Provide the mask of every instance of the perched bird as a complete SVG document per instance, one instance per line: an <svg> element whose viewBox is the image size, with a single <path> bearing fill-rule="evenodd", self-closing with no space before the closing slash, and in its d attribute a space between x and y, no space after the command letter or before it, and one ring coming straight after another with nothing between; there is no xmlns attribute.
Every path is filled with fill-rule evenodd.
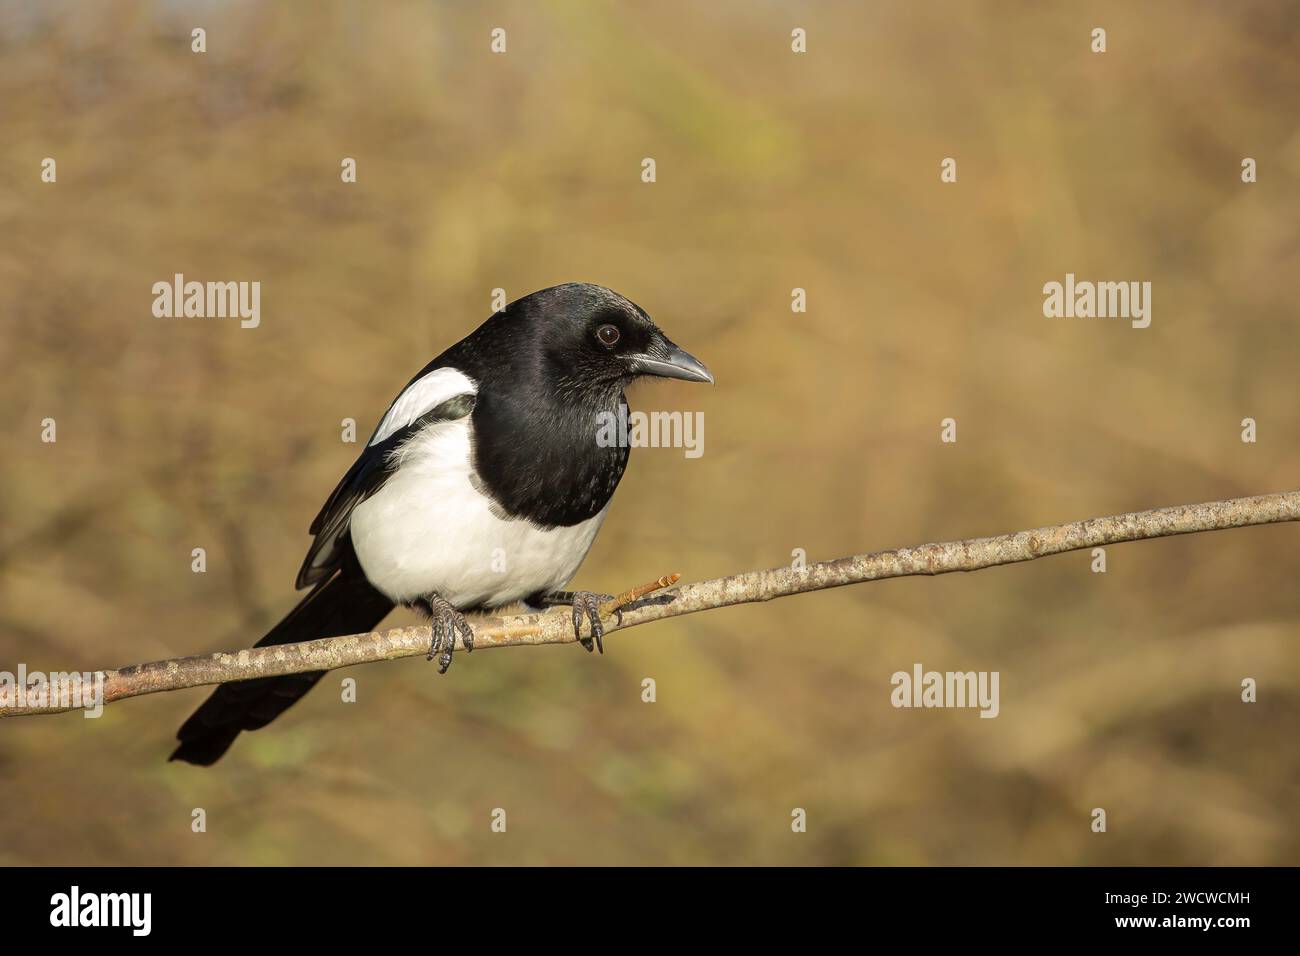
<svg viewBox="0 0 1300 956"><path fill-rule="evenodd" d="M297 577L296 587L312 589L256 646L268 646L370 631L399 603L430 615L434 638L428 655L447 671L458 633L469 652L473 636L463 612L494 609L521 601L535 608L571 603L576 635L588 650L601 644L602 628L597 609L603 595L561 590L575 574L596 536L627 463L629 448L596 441L600 418L617 414L627 386L640 375L713 383L707 367L666 338L641 307L605 287L575 283L551 287L518 299L424 367L392 402L361 454L334 489L309 530L315 536ZM323 671L227 683L219 687L180 728L173 759L209 766L223 755L241 731L260 729L287 709L321 678Z"/></svg>

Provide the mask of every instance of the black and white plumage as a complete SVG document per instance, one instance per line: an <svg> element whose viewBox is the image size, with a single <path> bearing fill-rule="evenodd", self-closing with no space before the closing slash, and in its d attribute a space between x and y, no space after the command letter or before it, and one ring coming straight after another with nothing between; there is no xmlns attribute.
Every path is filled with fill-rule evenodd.
<svg viewBox="0 0 1300 956"><path fill-rule="evenodd" d="M626 387L635 377L650 375L713 382L705 366L668 340L639 306L603 287L576 283L549 288L515 301L424 367L394 399L364 449L327 500L310 529L315 537L297 577L297 587L313 589L257 646L369 631L398 603L421 608L434 616L436 652L445 671L457 635L471 637L461 612L493 609L521 601L545 604L574 576L599 530L628 461L629 449L596 441L601 412L616 415ZM317 673L228 683L217 689L177 733L181 743L171 758L207 766L218 759L241 731L262 728L307 692L322 675ZM574 601L576 629L584 612L593 624L586 645L601 634L590 593L563 594Z"/></svg>

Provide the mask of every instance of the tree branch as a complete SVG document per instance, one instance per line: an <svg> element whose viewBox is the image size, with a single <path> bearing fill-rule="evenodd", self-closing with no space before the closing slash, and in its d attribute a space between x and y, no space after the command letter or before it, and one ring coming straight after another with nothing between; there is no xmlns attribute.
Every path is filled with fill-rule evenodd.
<svg viewBox="0 0 1300 956"><path fill-rule="evenodd" d="M606 625L606 633L685 614L886 578L976 570L1117 543L1207 531L1300 520L1300 490L1102 517L1001 535L857 555L809 565L804 570L787 567L738 574L653 593L676 583L674 574L619 596L618 602L631 605ZM286 675L427 654L431 638L430 626L412 626L377 632L141 664L103 672L103 703L147 694L253 678ZM576 640L569 610L561 609L545 613L481 617L474 624L474 648L570 643ZM0 691L0 717L75 710L58 702L45 706L17 706L13 688ZM614 614L613 600L601 608L602 617Z"/></svg>

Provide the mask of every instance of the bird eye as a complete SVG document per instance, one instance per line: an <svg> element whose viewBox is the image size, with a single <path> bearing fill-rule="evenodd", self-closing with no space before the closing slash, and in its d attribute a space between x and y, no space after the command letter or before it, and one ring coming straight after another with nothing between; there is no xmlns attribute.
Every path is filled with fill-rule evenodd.
<svg viewBox="0 0 1300 956"><path fill-rule="evenodd" d="M611 324L604 324L597 329L596 335L600 343L610 348L618 342L621 334L619 329L615 326Z"/></svg>

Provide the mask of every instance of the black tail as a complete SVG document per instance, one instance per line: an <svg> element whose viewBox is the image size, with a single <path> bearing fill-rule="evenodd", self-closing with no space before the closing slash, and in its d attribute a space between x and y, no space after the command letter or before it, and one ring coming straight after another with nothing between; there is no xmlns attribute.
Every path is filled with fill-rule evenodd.
<svg viewBox="0 0 1300 956"><path fill-rule="evenodd" d="M259 729L275 719L312 688L325 672L319 671L279 677L260 678L221 684L182 726L176 735L182 743L169 758L208 767L223 755L241 731ZM255 646L261 647L371 631L394 607L393 603L371 586L354 562L315 588Z"/></svg>

